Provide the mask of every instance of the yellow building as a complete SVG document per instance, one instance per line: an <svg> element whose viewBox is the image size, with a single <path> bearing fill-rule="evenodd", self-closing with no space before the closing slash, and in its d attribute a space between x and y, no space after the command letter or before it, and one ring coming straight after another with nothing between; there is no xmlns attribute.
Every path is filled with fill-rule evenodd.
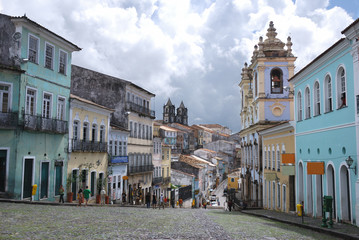
<svg viewBox="0 0 359 240"><path fill-rule="evenodd" d="M240 171L237 171L233 172L229 174L228 175L228 190L233 189L235 189L237 192L239 189L239 183L240 175Z"/></svg>
<svg viewBox="0 0 359 240"><path fill-rule="evenodd" d="M140 204L144 204L145 196L148 192L152 192L152 187L153 165L152 161L153 145L153 123L155 116L155 112L150 109L151 103L151 98L155 97L155 95L140 87L131 83L126 86L126 108L128 116L130 135L128 139L128 156L129 160L128 183L128 191L131 203Z"/></svg>
<svg viewBox="0 0 359 240"><path fill-rule="evenodd" d="M295 151L294 132L294 122L287 122L266 129L259 132L260 136L262 137L263 173L263 198L264 208L286 212L295 211L295 168L294 155Z"/></svg>
<svg viewBox="0 0 359 240"><path fill-rule="evenodd" d="M169 145L163 144L162 145L162 155L161 168L162 172L161 174L163 181L162 180L161 192L165 197L169 198L170 196L170 191L167 190L170 188L171 178L171 148Z"/></svg>
<svg viewBox="0 0 359 240"><path fill-rule="evenodd" d="M77 198L77 193L80 188L84 190L87 185L91 191L91 196L98 194L102 186L107 187L106 181L107 179L108 157L107 150L108 135L110 124L110 114L115 111L74 95L71 95L70 99L69 136L69 159L67 168L68 170L68 178L67 191L73 193L73 201Z"/></svg>

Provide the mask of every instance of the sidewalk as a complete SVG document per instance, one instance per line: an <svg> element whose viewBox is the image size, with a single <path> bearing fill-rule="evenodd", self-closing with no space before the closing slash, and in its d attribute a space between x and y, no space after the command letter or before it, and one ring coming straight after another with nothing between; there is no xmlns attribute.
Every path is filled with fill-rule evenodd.
<svg viewBox="0 0 359 240"><path fill-rule="evenodd" d="M254 210L243 210L240 212L247 214L259 217L267 218L272 220L281 222L312 230L315 231L328 234L339 238L348 239L359 239L359 228L351 224L339 223L334 222L332 229L321 227L322 222L322 218L316 218L308 217L304 216L304 225L302 222L302 217L299 217L295 214L279 212L270 210L260 209Z"/></svg>

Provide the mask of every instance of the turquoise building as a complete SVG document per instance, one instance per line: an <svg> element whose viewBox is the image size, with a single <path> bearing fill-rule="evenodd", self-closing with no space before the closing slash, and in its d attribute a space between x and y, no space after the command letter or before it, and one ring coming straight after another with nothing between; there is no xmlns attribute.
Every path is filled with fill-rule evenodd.
<svg viewBox="0 0 359 240"><path fill-rule="evenodd" d="M1 48L0 69L0 196L17 199L30 199L32 192L32 185L37 184L37 190L32 199L37 200L53 200L59 195L58 190L61 184L65 186L67 162L69 105L69 101L71 81L71 55L73 51L80 51L79 47L26 17L13 17L0 14L0 31L1 35L0 44Z"/></svg>
<svg viewBox="0 0 359 240"><path fill-rule="evenodd" d="M358 71L358 61L353 56L358 54L357 33L348 28L342 32L345 36L334 44L291 78L290 83L294 85L296 130L295 134L296 150L296 202L304 204L305 214L315 217L322 217L323 196L331 196L333 200L332 206L334 219L339 222L348 222L359 225L358 203L357 190L358 174L357 170L358 152L358 133L356 124L358 116L358 102L355 96L358 92L356 83L359 76L353 73ZM359 25L357 21L351 25L353 29L358 28ZM353 163L347 161L352 159Z"/></svg>

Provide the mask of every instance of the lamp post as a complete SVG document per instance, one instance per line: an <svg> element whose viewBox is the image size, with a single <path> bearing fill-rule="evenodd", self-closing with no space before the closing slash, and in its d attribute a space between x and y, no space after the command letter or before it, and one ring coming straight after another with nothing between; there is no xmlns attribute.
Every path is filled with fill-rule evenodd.
<svg viewBox="0 0 359 240"><path fill-rule="evenodd" d="M348 169L350 169L354 170L355 176L357 174L356 171L356 166L351 167L353 164L354 161L349 155L348 158L345 160L348 166Z"/></svg>

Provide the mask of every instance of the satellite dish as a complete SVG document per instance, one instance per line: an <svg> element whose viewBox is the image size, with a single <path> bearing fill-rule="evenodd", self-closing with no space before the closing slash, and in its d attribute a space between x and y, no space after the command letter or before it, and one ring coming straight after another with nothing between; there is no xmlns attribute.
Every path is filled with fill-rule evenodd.
<svg viewBox="0 0 359 240"><path fill-rule="evenodd" d="M13 37L14 40L17 41L21 38L21 33L19 32L15 32L12 37Z"/></svg>

